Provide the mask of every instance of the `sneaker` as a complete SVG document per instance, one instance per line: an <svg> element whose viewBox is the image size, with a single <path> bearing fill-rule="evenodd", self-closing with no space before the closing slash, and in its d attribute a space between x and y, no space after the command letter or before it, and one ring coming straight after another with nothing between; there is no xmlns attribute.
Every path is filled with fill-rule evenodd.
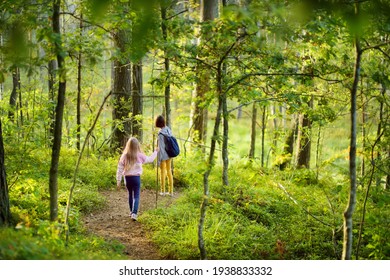
<svg viewBox="0 0 390 280"><path fill-rule="evenodd" d="M162 196L165 196L166 193L162 192L158 193Z"/></svg>
<svg viewBox="0 0 390 280"><path fill-rule="evenodd" d="M168 192L167 192L164 194L169 196L172 195Z"/></svg>
<svg viewBox="0 0 390 280"><path fill-rule="evenodd" d="M137 219L137 214L133 213L131 215L132 220L136 221Z"/></svg>

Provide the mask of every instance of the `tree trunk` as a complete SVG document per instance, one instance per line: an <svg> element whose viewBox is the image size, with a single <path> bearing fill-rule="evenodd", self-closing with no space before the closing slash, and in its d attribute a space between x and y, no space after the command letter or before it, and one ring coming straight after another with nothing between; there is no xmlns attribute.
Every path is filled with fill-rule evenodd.
<svg viewBox="0 0 390 280"><path fill-rule="evenodd" d="M210 77L209 69L204 65L200 62L197 62L196 73L198 81L196 87L194 102L193 124L194 128L194 135L193 140L196 142L206 142L207 128L208 110L205 104L206 98L206 93L209 91ZM218 0L201 0L201 16L202 22L212 21L217 17L218 13ZM207 38L213 34L207 34L203 31L201 31L200 45L203 41L207 41Z"/></svg>
<svg viewBox="0 0 390 280"><path fill-rule="evenodd" d="M368 104L365 103L365 97L362 91L361 94L362 112L362 122L361 126L362 132L361 130L362 136L362 148L364 152L366 149L366 125L367 115L366 108ZM365 173L365 164L366 166L365 157L365 152L362 153L361 162L361 176L363 177Z"/></svg>
<svg viewBox="0 0 390 280"><path fill-rule="evenodd" d="M49 111L48 138L48 142L51 147L54 133L55 106L56 102L55 99L56 91L55 87L56 81L56 74L58 67L57 62L56 60L52 60L48 62L48 89L49 97L48 95L49 103Z"/></svg>
<svg viewBox="0 0 390 280"><path fill-rule="evenodd" d="M342 260L350 260L352 255L353 227L353 215L356 205L356 192L357 188L356 167L356 147L357 125L357 104L357 93L361 67L361 61L362 51L360 46L360 42L358 38L355 39L356 51L356 59L354 69L354 76L353 85L351 91L351 121L349 163L349 168L350 186L348 203L346 208L344 212L344 232L343 245Z"/></svg>
<svg viewBox="0 0 390 280"><path fill-rule="evenodd" d="M203 200L201 206L201 212L200 219L198 227L198 244L200 251L202 261L203 260L207 259L207 254L204 241L203 234L204 224L207 206L208 206L209 194L209 184L208 179L211 172L215 164L215 152L219 131L220 126L223 107L223 97L220 95L218 99L218 107L214 127L211 143L210 149L210 153L208 158L207 167L206 171L205 171L203 179L204 187Z"/></svg>
<svg viewBox="0 0 390 280"><path fill-rule="evenodd" d="M255 155L256 135L256 128L257 122L256 124L257 114L257 106L256 102L253 102L252 113L251 132L251 139L250 146L249 157L250 159L254 159Z"/></svg>
<svg viewBox="0 0 390 280"><path fill-rule="evenodd" d="M77 77L77 107L76 105L77 110L76 115L77 126L76 137L77 135L76 143L76 147L80 152L81 138L81 93L82 73L82 51L81 46L78 55ZM81 38L83 35L83 14L80 15L79 32Z"/></svg>
<svg viewBox="0 0 390 280"><path fill-rule="evenodd" d="M113 86L112 84L113 105L112 118L116 124L113 128L113 136L111 140L111 148L114 150L122 150L131 132L131 126L128 118L132 108L131 107L131 69L129 60L121 61L120 59L116 59L113 63ZM118 30L114 37L115 46L121 51L119 52L124 53L128 39L127 31L123 30Z"/></svg>
<svg viewBox="0 0 390 280"><path fill-rule="evenodd" d="M266 115L267 109L266 105L263 106L262 117L262 123L261 138L262 136L261 143L261 149L262 147L261 156L261 167L264 167L265 151L265 139L266 121Z"/></svg>
<svg viewBox="0 0 390 280"><path fill-rule="evenodd" d="M138 137L141 143L143 138L142 129L142 124L143 104L142 100L143 92L142 66L142 64L140 61L139 63L133 64L132 71L132 116L133 114L132 123L132 135Z"/></svg>
<svg viewBox="0 0 390 280"><path fill-rule="evenodd" d="M2 124L0 118L0 226L6 226L10 224L11 220L10 206L8 192L8 187L6 177L5 165L4 158L5 160L5 155L3 141Z"/></svg>
<svg viewBox="0 0 390 280"><path fill-rule="evenodd" d="M222 96L222 100L223 122L223 134L222 151L223 169L222 178L222 182L224 186L229 186L228 177L229 162L228 153L229 126L228 119L227 100L227 96L226 92L222 92L222 73L223 73L221 69L218 69L217 80L217 86L218 96Z"/></svg>
<svg viewBox="0 0 390 280"><path fill-rule="evenodd" d="M223 98L221 94L218 94L218 107L215 122L213 134L211 142L210 152L207 165L207 169L204 174L204 191L203 200L201 206L201 212L198 227L198 242L201 258L203 260L207 259L207 254L204 241L203 232L205 218L209 197L209 184L208 179L215 162L214 156L216 147L216 143L220 125L223 107ZM204 69L203 65L198 63L197 68L197 74L198 80L196 90L194 121L193 120L194 126L195 136L198 132L197 138L193 140L205 143L207 127L207 109L202 104L205 100L205 94L209 89L209 77L208 70ZM208 0L210 1L203 0L201 3L201 12L202 22L214 19L218 13L218 0ZM221 93L220 90L221 85L218 81L221 82L220 79L217 79L218 86L218 93ZM202 39L206 39L206 34L202 33ZM219 74L221 74L221 68L218 68Z"/></svg>
<svg viewBox="0 0 390 280"><path fill-rule="evenodd" d="M273 121L272 120L273 126L273 133L272 150L273 154L275 157L277 150L278 140L279 132L278 119L276 111L276 106L274 102L271 106L271 113Z"/></svg>
<svg viewBox="0 0 390 280"><path fill-rule="evenodd" d="M21 89L20 78L20 69L18 72L18 95L19 103L18 110L16 110L20 112L20 121L19 126L23 126L24 124L23 107L23 102Z"/></svg>
<svg viewBox="0 0 390 280"><path fill-rule="evenodd" d="M62 135L62 126L64 107L65 102L66 84L65 60L62 55L61 44L60 40L56 40L55 45L58 67L60 71L60 78L58 92L58 96L55 114L54 132L54 136L52 150L51 164L49 178L50 206L50 217L51 221L57 220L58 216L58 166L60 154ZM61 0L54 0L53 7L53 15L52 19L53 25L53 32L61 38L60 23L60 12Z"/></svg>
<svg viewBox="0 0 390 280"><path fill-rule="evenodd" d="M312 127L311 121L309 118L308 114L305 113L303 116L301 131L301 135L299 151L298 156L298 167L303 167L310 168L311 148L311 125ZM309 102L309 107L312 108L313 106L313 97Z"/></svg>
<svg viewBox="0 0 390 280"><path fill-rule="evenodd" d="M0 100L3 100L4 86L4 76L0 71ZM4 43L3 34L0 33L0 47L2 50ZM1 52L0 57L0 65L3 65L4 61L3 55Z"/></svg>
<svg viewBox="0 0 390 280"><path fill-rule="evenodd" d="M321 147L322 139L322 125L319 125L318 129L317 138L316 148L315 159L316 177L318 181L319 175L319 169L321 158L321 153L322 145Z"/></svg>
<svg viewBox="0 0 390 280"><path fill-rule="evenodd" d="M164 82L165 110L166 114L165 118L166 120L166 125L172 129L171 116L170 95L171 91L170 84L170 60L168 57L168 53L165 47L164 48L164 68L166 79ZM161 15L162 21L161 26L163 39L166 44L168 41L168 34L166 20L167 22L167 8L161 6Z"/></svg>
<svg viewBox="0 0 390 280"><path fill-rule="evenodd" d="M21 88L20 79L20 71L18 67L14 67L13 71L12 72L12 76L13 86L11 94L9 103L10 107L8 114L9 119L12 121L16 120L15 119L15 114L17 110L17 105L16 107L17 102L17 98Z"/></svg>
<svg viewBox="0 0 390 280"><path fill-rule="evenodd" d="M294 166L298 166L298 161L300 149L302 145L301 146L302 132L303 120L303 116L302 114L298 114L297 121L297 128L295 148L294 157L293 155L294 162Z"/></svg>
<svg viewBox="0 0 390 280"><path fill-rule="evenodd" d="M279 165L280 170L284 170L291 162L292 157L294 150L294 144L298 131L298 121L295 121L293 125L293 128L291 129L286 141L283 154L284 158L283 162Z"/></svg>

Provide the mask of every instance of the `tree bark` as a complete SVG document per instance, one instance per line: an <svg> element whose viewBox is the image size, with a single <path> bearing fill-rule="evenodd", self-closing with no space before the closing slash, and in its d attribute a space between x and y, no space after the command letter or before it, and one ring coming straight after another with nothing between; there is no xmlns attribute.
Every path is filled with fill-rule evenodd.
<svg viewBox="0 0 390 280"><path fill-rule="evenodd" d="M0 71L0 100L4 99L3 98L4 88L4 76ZM3 48L4 42L3 35L4 34L0 33L0 48ZM3 64L4 62L3 54L0 54L0 64Z"/></svg>
<svg viewBox="0 0 390 280"><path fill-rule="evenodd" d="M354 78L352 87L351 92L351 107L350 111L351 119L350 142L349 163L349 168L350 186L348 203L346 208L344 212L344 230L343 245L342 260L350 260L352 256L353 227L353 215L356 205L356 192L357 188L356 167L356 147L357 125L357 96L358 84L360 75L361 67L361 60L362 52L360 44L359 38L355 37L356 58L354 68Z"/></svg>
<svg viewBox="0 0 390 280"><path fill-rule="evenodd" d="M0 226L6 226L10 224L11 220L10 203L9 204L8 187L6 178L5 161L5 154L3 140L2 126L1 119L0 120Z"/></svg>
<svg viewBox="0 0 390 280"><path fill-rule="evenodd" d="M170 96L171 91L170 84L170 60L168 57L168 53L165 47L164 46L163 52L164 50L164 68L166 80L164 81L164 85L165 107L165 113L166 125L172 129L171 113ZM162 21L161 26L163 39L166 44L168 41L168 31L166 22L167 20L167 8L161 6L161 17Z"/></svg>
<svg viewBox="0 0 390 280"><path fill-rule="evenodd" d="M275 155L277 150L278 141L279 133L278 118L276 110L276 105L274 102L271 106L271 114L273 119L272 124L273 122L273 134L272 147L272 151L273 155Z"/></svg>
<svg viewBox="0 0 390 280"><path fill-rule="evenodd" d="M198 80L196 86L194 102L193 124L194 128L194 141L199 143L206 142L207 128L208 111L207 107L205 103L206 99L206 94L210 88L209 86L210 82L209 80L210 76L209 69L204 65L200 62L197 63L196 72L197 78ZM202 22L212 21L217 17L218 13L218 0L201 0L201 16ZM201 36L199 44L201 45L203 41L207 41L208 36L212 36L212 34L207 34L201 30Z"/></svg>
<svg viewBox="0 0 390 280"><path fill-rule="evenodd" d="M264 167L265 151L265 139L266 121L266 115L267 109L266 105L263 106L262 117L262 121L261 138L261 150L262 148L261 155L261 167Z"/></svg>
<svg viewBox="0 0 390 280"><path fill-rule="evenodd" d="M11 94L9 103L10 107L8 114L9 119L12 121L16 120L15 119L15 114L17 110L17 98L20 92L21 87L20 80L20 71L18 67L14 67L13 71L12 72L12 76L13 86Z"/></svg>
<svg viewBox="0 0 390 280"><path fill-rule="evenodd" d="M308 114L305 113L303 116L302 125L303 126L299 128L302 130L301 135L299 151L298 156L298 167L301 167L310 168L311 150L311 130L312 124ZM313 106L313 97L309 102L309 107L312 108Z"/></svg>
<svg viewBox="0 0 390 280"><path fill-rule="evenodd" d="M207 259L207 253L203 236L204 222L209 199L209 183L208 179L211 172L215 164L215 158L214 158L221 120L223 108L223 97L220 95L218 99L218 107L214 127L210 148L210 152L207 163L207 168L204 174L203 179L204 187L203 200L201 206L201 213L199 222L198 227L198 244L200 251L202 261L203 260Z"/></svg>
<svg viewBox="0 0 390 280"><path fill-rule="evenodd" d="M257 122L256 124L257 114L257 106L256 102L253 102L252 113L251 132L251 139L250 146L249 157L250 159L254 159L255 155L256 135L256 128Z"/></svg>
<svg viewBox="0 0 390 280"><path fill-rule="evenodd" d="M48 62L48 88L49 110L49 114L48 135L48 142L51 147L54 133L55 106L56 102L55 99L56 91L55 87L56 81L56 73L58 69L57 60L52 60Z"/></svg>
<svg viewBox="0 0 390 280"><path fill-rule="evenodd" d="M77 109L76 116L77 121L76 136L76 147L80 152L81 138L81 93L82 73L82 49L81 46L78 55L77 77L77 102L76 111ZM79 34L81 38L83 35L83 14L81 14L80 17L79 30Z"/></svg>
<svg viewBox="0 0 390 280"><path fill-rule="evenodd" d="M293 126L288 135L284 148L283 156L285 157L283 161L279 166L280 170L284 170L291 162L292 157L294 150L294 144L298 131L298 121L293 122Z"/></svg>
<svg viewBox="0 0 390 280"><path fill-rule="evenodd" d="M224 186L229 186L228 175L229 163L228 150L229 128L228 116L227 103L227 96L226 92L223 92L222 87L222 73L221 69L218 70L217 79L217 88L218 96L221 96L222 101L223 125L223 134L222 151L223 169L222 178L222 182Z"/></svg>
<svg viewBox="0 0 390 280"><path fill-rule="evenodd" d="M118 58L113 63L113 79L112 91L113 105L112 117L115 124L113 128L113 136L111 140L111 148L118 151L122 150L131 132L131 125L128 119L131 109L131 69L129 60L122 60ZM124 53L128 42L128 33L124 30L118 30L114 36L114 43L121 53Z"/></svg>
<svg viewBox="0 0 390 280"><path fill-rule="evenodd" d="M64 107L65 102L66 84L65 59L62 54L60 40L56 40L55 45L58 67L60 71L60 75L57 102L55 114L54 132L54 136L52 150L51 164L49 176L50 207L50 220L53 221L57 220L58 216L58 166L60 154L62 135L62 127ZM53 5L53 15L52 19L53 25L53 32L61 38L60 23L60 12L61 0L54 0Z"/></svg>
<svg viewBox="0 0 390 280"><path fill-rule="evenodd" d="M198 242L201 258L204 260L208 258L203 235L204 224L209 197L209 184L208 179L213 167L215 163L215 159L214 158L216 146L223 109L223 98L220 93L218 96L218 106L211 143L210 152L207 164L207 168L204 174L204 193L201 208L200 218L198 226ZM207 129L207 108L202 104L205 100L205 94L209 89L209 77L207 69L204 69L203 65L198 63L197 68L197 74L198 80L196 88L196 93L194 115L194 130L197 137L193 140L200 142L205 142ZM214 19L218 13L218 0L201 0L201 16L203 22ZM205 39L206 34L202 33L202 39ZM222 70L219 66L219 73L220 75ZM219 83L218 89L221 85Z"/></svg>
<svg viewBox="0 0 390 280"><path fill-rule="evenodd" d="M132 71L132 117L133 115L132 122L132 135L138 137L141 143L143 139L142 128L142 124L143 104L142 100L143 92L142 66L142 64L140 61L139 63L133 64Z"/></svg>

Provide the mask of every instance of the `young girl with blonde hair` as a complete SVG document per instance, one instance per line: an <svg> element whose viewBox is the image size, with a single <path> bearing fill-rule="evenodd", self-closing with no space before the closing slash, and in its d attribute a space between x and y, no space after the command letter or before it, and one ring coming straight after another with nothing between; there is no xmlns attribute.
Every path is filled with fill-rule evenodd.
<svg viewBox="0 0 390 280"><path fill-rule="evenodd" d="M125 185L128 191L129 209L130 207L130 215L133 220L137 220L139 204L140 202L140 194L141 182L140 177L143 171L142 164L147 163L153 162L157 155L158 150L155 150L150 156L146 156L141 150L140 144L136 137L131 137L127 142L123 152L119 160L118 164L116 178L118 191L121 187L122 177L124 176Z"/></svg>

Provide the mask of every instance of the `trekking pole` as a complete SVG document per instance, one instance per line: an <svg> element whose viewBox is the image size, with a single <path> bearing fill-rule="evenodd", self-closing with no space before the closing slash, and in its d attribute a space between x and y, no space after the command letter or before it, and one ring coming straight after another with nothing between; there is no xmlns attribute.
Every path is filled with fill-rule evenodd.
<svg viewBox="0 0 390 280"><path fill-rule="evenodd" d="M156 210L158 207L158 191L159 183L158 168L159 170L158 161L158 155L157 157L156 172Z"/></svg>

